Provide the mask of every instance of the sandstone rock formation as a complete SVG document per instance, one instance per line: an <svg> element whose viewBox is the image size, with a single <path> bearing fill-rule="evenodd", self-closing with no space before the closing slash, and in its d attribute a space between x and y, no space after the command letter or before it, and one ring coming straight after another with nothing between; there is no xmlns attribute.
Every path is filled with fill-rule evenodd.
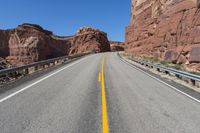
<svg viewBox="0 0 200 133"><path fill-rule="evenodd" d="M159 57L162 59L167 59L171 60L175 63L185 64L189 66L193 63L200 63L200 17L199 0L132 0L132 9L131 20L130 24L126 29L126 51L134 54L140 56L154 56Z"/></svg>
<svg viewBox="0 0 200 133"><path fill-rule="evenodd" d="M94 48L98 47L100 48L102 52L109 51L110 51L110 46L109 42L107 38L107 34L101 31L94 28L88 27L84 27L78 30L78 32L73 36L66 36L62 37L53 35L53 33L44 29L38 25L28 24L22 24L17 27L17 28L9 30L0 30L0 57L6 58L6 61L13 65L18 66L31 63L34 62L48 59L67 55L72 54L83 53L81 52L92 51Z"/></svg>
<svg viewBox="0 0 200 133"><path fill-rule="evenodd" d="M111 51L115 52L116 51L124 51L125 48L125 44L122 42L114 41L110 41Z"/></svg>
<svg viewBox="0 0 200 133"><path fill-rule="evenodd" d="M5 30L7 31L0 30L0 57L7 57L9 54L9 49L8 42L10 38L11 32L11 30Z"/></svg>
<svg viewBox="0 0 200 133"><path fill-rule="evenodd" d="M25 24L21 25L20 24L17 28L12 30L10 35L8 36L9 40L4 43L4 44L8 46L9 50L9 56L5 59L10 63L16 65L20 65L27 64L38 61L57 57L67 55L70 47L70 43L65 40L55 39L52 37L53 35L52 33L44 29L37 25Z"/></svg>
<svg viewBox="0 0 200 133"><path fill-rule="evenodd" d="M70 54L74 54L81 53L87 51L91 51L95 49L96 48L100 48L101 52L106 52L110 51L110 44L108 40L107 35L106 33L99 30L95 28L89 27L83 27L79 29L71 41L72 46L70 52Z"/></svg>

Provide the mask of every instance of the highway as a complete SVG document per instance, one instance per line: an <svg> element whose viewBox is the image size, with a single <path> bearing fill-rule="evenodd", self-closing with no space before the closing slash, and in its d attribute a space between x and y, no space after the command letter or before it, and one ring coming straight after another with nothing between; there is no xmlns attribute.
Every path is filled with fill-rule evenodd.
<svg viewBox="0 0 200 133"><path fill-rule="evenodd" d="M134 68L120 60L116 53L106 53L100 54L90 55L59 68L25 83L19 86L13 87L13 89L0 94L0 133L200 133L200 103L199 103L176 91L164 84Z"/></svg>

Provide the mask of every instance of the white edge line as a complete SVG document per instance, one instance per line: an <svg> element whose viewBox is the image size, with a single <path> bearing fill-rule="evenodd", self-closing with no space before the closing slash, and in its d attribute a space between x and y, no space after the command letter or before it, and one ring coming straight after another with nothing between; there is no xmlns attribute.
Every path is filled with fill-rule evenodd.
<svg viewBox="0 0 200 133"><path fill-rule="evenodd" d="M155 77L151 75L139 68L138 68L132 64L128 62L124 59L123 60L120 56L121 61L122 61L127 64L130 65L136 69L142 72L152 78L166 85L176 91L184 95L197 102L200 103L200 100L197 99L186 93L182 91L181 91L173 86Z"/></svg>
<svg viewBox="0 0 200 133"><path fill-rule="evenodd" d="M80 60L68 65L65 67L61 69L60 69L57 71L39 80L34 82L34 83L31 84L21 89L20 90L13 93L1 99L0 98L0 103L1 103L7 100L20 93L24 91L37 84L45 80L58 73L74 65L79 63L84 59L86 58L84 58Z"/></svg>

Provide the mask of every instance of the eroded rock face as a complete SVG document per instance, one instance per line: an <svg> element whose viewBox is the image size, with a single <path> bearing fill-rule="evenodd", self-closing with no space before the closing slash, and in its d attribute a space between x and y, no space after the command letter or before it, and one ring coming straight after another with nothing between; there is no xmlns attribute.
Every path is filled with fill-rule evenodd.
<svg viewBox="0 0 200 133"><path fill-rule="evenodd" d="M109 42L107 38L107 34L95 28L87 27L80 28L74 36L68 36L62 37L53 35L53 33L44 29L38 25L28 24L23 24L12 30L0 30L0 57L6 58L6 61L15 66L19 66L21 65L28 64L39 61L53 58L67 55L72 54L82 53L84 52L91 51L98 47L100 48L102 52L110 51L110 46Z"/></svg>
<svg viewBox="0 0 200 133"><path fill-rule="evenodd" d="M53 34L37 25L25 24L23 24L12 30L12 32L8 35L6 35L3 37L5 41L0 41L1 43L5 48L0 48L0 50L4 51L5 50L6 51L5 55L7 60L10 64L18 66L31 63L34 62L43 60L57 57L67 55L69 51L70 46L70 42L67 40L57 38L53 38ZM9 32L5 30L0 32L4 33Z"/></svg>
<svg viewBox="0 0 200 133"><path fill-rule="evenodd" d="M122 42L114 41L110 41L111 51L115 52L116 51L124 51L125 48L125 44Z"/></svg>
<svg viewBox="0 0 200 133"><path fill-rule="evenodd" d="M81 53L87 51L91 51L95 49L96 48L100 48L101 52L106 52L110 51L110 44L108 40L107 35L106 33L99 30L95 28L89 27L83 27L79 29L71 41L72 46L70 52L70 54L74 54Z"/></svg>
<svg viewBox="0 0 200 133"><path fill-rule="evenodd" d="M196 63L200 63L200 54L198 54L200 46L200 10L197 5L199 5L199 0L132 0L132 10L131 21L130 25L126 29L126 51L134 54L138 56L157 56L163 59L169 59L176 63L181 63L186 64L195 62Z"/></svg>
<svg viewBox="0 0 200 133"><path fill-rule="evenodd" d="M9 54L9 49L8 42L12 31L10 30L5 30L7 31L1 30L0 31L0 57L7 57Z"/></svg>

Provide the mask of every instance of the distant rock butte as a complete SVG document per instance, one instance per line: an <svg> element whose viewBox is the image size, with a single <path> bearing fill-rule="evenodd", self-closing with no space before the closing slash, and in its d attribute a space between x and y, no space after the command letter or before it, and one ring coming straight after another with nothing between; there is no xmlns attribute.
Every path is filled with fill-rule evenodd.
<svg viewBox="0 0 200 133"><path fill-rule="evenodd" d="M23 24L16 27L18 28L7 30L0 30L0 57L2 57L6 59L6 61L13 65L18 66L31 63L34 62L48 59L67 55L80 53L93 50L94 48L99 47L102 51L102 52L106 51L110 51L110 46L109 42L107 38L107 34L97 29L88 27L84 27L79 29L77 33L73 36L68 36L64 37L58 36L53 35L53 33L44 29L38 25L30 24Z"/></svg>
<svg viewBox="0 0 200 133"><path fill-rule="evenodd" d="M138 56L153 56L158 57L162 59L167 59L171 60L175 63L183 64L188 67L192 66L193 69L200 70L199 66L200 60L200 17L199 0L132 0L131 19L130 25L126 29L126 51Z"/></svg>
<svg viewBox="0 0 200 133"><path fill-rule="evenodd" d="M100 47L101 52L107 52L111 50L110 48L110 44L108 40L107 35L106 33L99 30L95 28L89 27L83 27L79 29L72 39L71 42L73 44L70 50L70 54L74 54L81 53L85 51L91 51L98 47L99 49Z"/></svg>
<svg viewBox="0 0 200 133"><path fill-rule="evenodd" d="M115 52L116 51L124 51L125 47L125 43L123 42L114 41L110 41L111 51Z"/></svg>

